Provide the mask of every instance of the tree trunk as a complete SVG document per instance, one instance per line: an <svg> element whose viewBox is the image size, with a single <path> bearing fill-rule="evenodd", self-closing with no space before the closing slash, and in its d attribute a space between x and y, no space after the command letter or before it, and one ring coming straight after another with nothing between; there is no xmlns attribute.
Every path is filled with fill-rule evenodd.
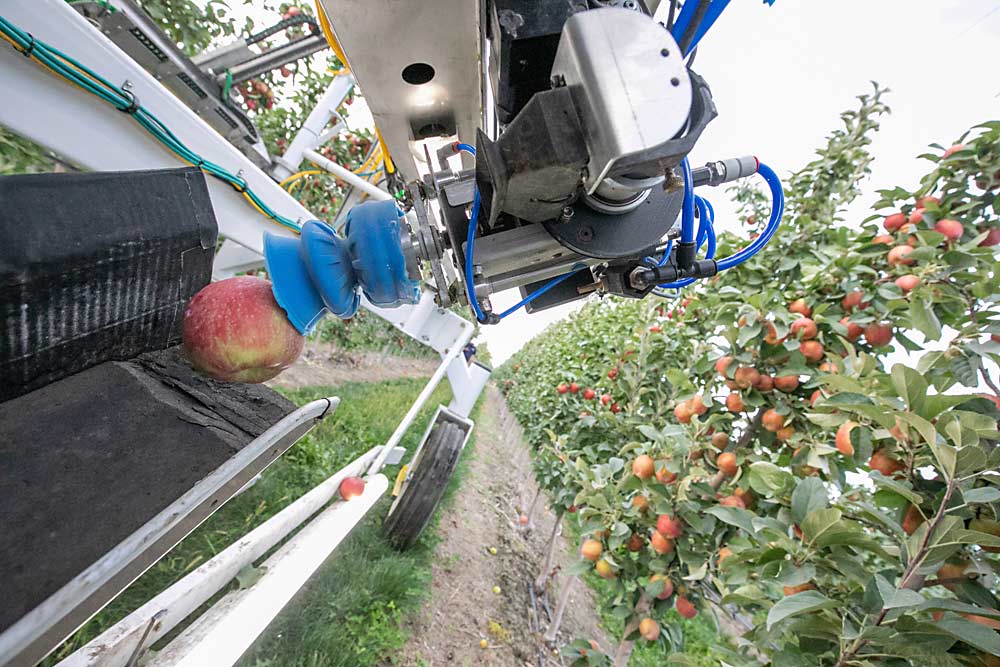
<svg viewBox="0 0 1000 667"><path fill-rule="evenodd" d="M623 639L638 630L639 618L635 618L625 626L622 640L619 644L613 657L613 663L614 667L627 667L634 645L634 641Z"/></svg>
<svg viewBox="0 0 1000 667"><path fill-rule="evenodd" d="M634 641L626 638L637 631L642 617L650 608L650 600L643 592L635 609L633 617L626 625L623 632L622 639L617 648L613 657L613 663L614 667L627 667L632 652L634 647Z"/></svg>
<svg viewBox="0 0 1000 667"><path fill-rule="evenodd" d="M545 641L551 644L555 642L562 620L565 610L568 604L572 586L578 578L577 574L566 579L565 585L556 610L555 616L550 623L549 627L544 637Z"/></svg>
<svg viewBox="0 0 1000 667"><path fill-rule="evenodd" d="M559 512L556 517L548 543L548 546L546 550L547 554L542 568L536 580L535 587L537 591L541 591L546 588L549 577L557 541L557 537L563 516L563 512Z"/></svg>
<svg viewBox="0 0 1000 667"><path fill-rule="evenodd" d="M537 489L533 499L526 513L529 521L522 527L526 530L533 530L534 526L533 519L535 510L538 502L542 495L541 488Z"/></svg>

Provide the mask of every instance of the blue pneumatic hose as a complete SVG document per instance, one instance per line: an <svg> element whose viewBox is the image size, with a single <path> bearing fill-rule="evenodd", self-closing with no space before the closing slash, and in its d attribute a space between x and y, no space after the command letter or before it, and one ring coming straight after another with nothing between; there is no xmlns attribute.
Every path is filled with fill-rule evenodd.
<svg viewBox="0 0 1000 667"><path fill-rule="evenodd" d="M763 163L759 163L758 172L768 185L772 196L772 208L770 216L764 231L747 247L730 256L718 261L718 270L722 271L743 263L755 255L767 244L777 231L784 211L784 197L783 190L780 180L773 170Z"/></svg>

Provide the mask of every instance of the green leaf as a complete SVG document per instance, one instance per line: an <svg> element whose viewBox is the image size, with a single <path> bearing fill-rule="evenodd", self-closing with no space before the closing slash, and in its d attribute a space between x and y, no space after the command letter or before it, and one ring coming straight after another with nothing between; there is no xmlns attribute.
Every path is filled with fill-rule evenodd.
<svg viewBox="0 0 1000 667"><path fill-rule="evenodd" d="M768 604L768 599L764 592L758 587L753 585L743 585L722 598L722 604L736 604L746 606L755 604L760 605Z"/></svg>
<svg viewBox="0 0 1000 667"><path fill-rule="evenodd" d="M797 586L812 581L816 576L816 569L814 565L807 563L801 566L796 566L793 561L783 560L779 562L779 570L775 580L779 584L790 586Z"/></svg>
<svg viewBox="0 0 1000 667"><path fill-rule="evenodd" d="M800 527L803 532L805 538L811 543L823 537L824 533L834 529L842 517L842 513L839 509L833 508L826 509L817 509L809 512L800 524Z"/></svg>
<svg viewBox="0 0 1000 667"><path fill-rule="evenodd" d="M662 436L661 432L652 426L645 424L641 424L638 428L641 434L651 441L658 442L661 440Z"/></svg>
<svg viewBox="0 0 1000 667"><path fill-rule="evenodd" d="M876 574L875 579L884 610L885 609L892 609L918 606L924 603L925 598L915 591L907 589L898 589L891 584L882 576Z"/></svg>
<svg viewBox="0 0 1000 667"><path fill-rule="evenodd" d="M917 361L917 371L923 374L925 374L939 362L944 355L944 352L940 351L928 351Z"/></svg>
<svg viewBox="0 0 1000 667"><path fill-rule="evenodd" d="M1000 500L1000 489L993 487L981 487L962 492L962 496L966 503L976 503L980 504L991 503ZM983 461L985 464L985 455Z"/></svg>
<svg viewBox="0 0 1000 667"><path fill-rule="evenodd" d="M891 370L893 384L900 396L904 398L909 410L919 414L923 401L927 394L928 386L923 376L915 370L900 364L894 364Z"/></svg>
<svg viewBox="0 0 1000 667"><path fill-rule="evenodd" d="M916 632L911 639L905 635L897 635L890 643L883 642L880 646L880 652L906 659L906 664L915 665L922 667L966 667L967 663L962 662L957 658L946 652L947 646L930 646L931 637L926 633Z"/></svg>
<svg viewBox="0 0 1000 667"><path fill-rule="evenodd" d="M925 419L930 420L935 418L943 412L953 407L969 400L969 395L951 395L937 394L935 395L927 395L924 399L922 407L918 414Z"/></svg>
<svg viewBox="0 0 1000 667"><path fill-rule="evenodd" d="M950 361L950 369L958 381L965 386L972 388L978 387L979 381L979 362L978 358L970 355L962 354L953 357Z"/></svg>
<svg viewBox="0 0 1000 667"><path fill-rule="evenodd" d="M754 491L768 497L779 495L794 483L794 478L792 474L767 461L758 461L751 464L749 478L750 484Z"/></svg>
<svg viewBox="0 0 1000 667"><path fill-rule="evenodd" d="M805 591L784 598L768 611L766 625L768 632L777 623L787 618L824 609L835 607L838 603L816 591Z"/></svg>
<svg viewBox="0 0 1000 667"><path fill-rule="evenodd" d="M910 300L910 318L913 326L923 333L928 340L938 340L941 335L941 324L935 313L929 300L925 297L916 296Z"/></svg>
<svg viewBox="0 0 1000 667"><path fill-rule="evenodd" d="M974 648L1000 657L1000 634L988 627L953 614L947 614L937 622L936 626L941 630Z"/></svg>
<svg viewBox="0 0 1000 667"><path fill-rule="evenodd" d="M748 535L754 535L755 531L752 524L752 520L755 515L751 512L740 508L717 505L705 510L705 514L714 516L725 523L738 527Z"/></svg>
<svg viewBox="0 0 1000 667"><path fill-rule="evenodd" d="M937 444L937 432L930 422L913 413L905 412L896 414L898 418L914 428L929 445L937 461L939 469L950 479L954 474L957 454L954 448Z"/></svg>
<svg viewBox="0 0 1000 667"><path fill-rule="evenodd" d="M240 590L246 589L251 587L259 581L267 571L267 566L256 567L252 564L248 564L239 571L236 576L237 583Z"/></svg>
<svg viewBox="0 0 1000 667"><path fill-rule="evenodd" d="M807 515L815 510L825 509L829 503L828 493L822 481L815 477L806 477L799 482L792 495L791 504L792 519L797 524L801 525Z"/></svg>
<svg viewBox="0 0 1000 667"><path fill-rule="evenodd" d="M934 598L936 599L924 600L920 607L921 610L928 611L940 610L943 611L950 611L961 614L972 614L989 618L1000 619L1000 611L993 609L988 609L965 603L949 598Z"/></svg>
<svg viewBox="0 0 1000 667"><path fill-rule="evenodd" d="M1000 548L1000 537L992 534L974 530L963 530L956 531L951 537L955 541L964 544L977 544L985 548Z"/></svg>
<svg viewBox="0 0 1000 667"><path fill-rule="evenodd" d="M886 477L877 471L873 471L870 476L877 488L889 490L915 504L920 504L922 500L921 496L913 490L909 483Z"/></svg>

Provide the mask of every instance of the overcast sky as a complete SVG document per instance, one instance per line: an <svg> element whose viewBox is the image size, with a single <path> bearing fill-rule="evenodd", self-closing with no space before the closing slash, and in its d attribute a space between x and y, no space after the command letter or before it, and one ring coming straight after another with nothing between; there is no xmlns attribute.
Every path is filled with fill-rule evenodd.
<svg viewBox="0 0 1000 667"><path fill-rule="evenodd" d="M734 1L701 43L694 69L710 83L719 113L690 155L692 164L753 153L782 175L806 163L828 132L837 125L839 112L854 105L856 95L871 91L871 79L893 90L886 99L894 113L885 118L871 148L875 157L872 178L863 185L863 194L849 212L848 224L859 224L869 213L877 188L915 185L930 163L914 159L930 142L949 144L974 123L1000 118L1000 79L996 65L1000 59L1000 3L995 0L840 0L835 2L812 0L777 0L771 8L755 0ZM502 362L548 324L572 311L578 304L531 315L517 314L486 330L485 336L496 364ZM715 204L718 227L734 230L733 215L721 189L698 190ZM501 309L514 304L520 296L514 290L495 297L494 306Z"/></svg>

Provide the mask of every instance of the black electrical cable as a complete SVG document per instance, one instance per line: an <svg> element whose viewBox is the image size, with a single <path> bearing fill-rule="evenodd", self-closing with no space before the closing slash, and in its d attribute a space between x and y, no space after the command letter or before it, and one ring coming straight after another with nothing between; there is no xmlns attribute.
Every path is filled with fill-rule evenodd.
<svg viewBox="0 0 1000 667"><path fill-rule="evenodd" d="M710 0L697 0L698 2L691 20L686 27L685 32L679 45L682 54L687 53L709 8ZM689 2L695 0L688 0Z"/></svg>
<svg viewBox="0 0 1000 667"><path fill-rule="evenodd" d="M694 60L698 50L698 46L694 46L696 47L692 50L686 63L686 65L689 69L693 64Z"/></svg>
<svg viewBox="0 0 1000 667"><path fill-rule="evenodd" d="M312 34L321 34L321 29L316 19L306 14L298 14L298 15L284 19L276 24L257 33L253 34L245 40L247 45L255 44L271 36L289 28L304 23L308 24L311 28Z"/></svg>
<svg viewBox="0 0 1000 667"><path fill-rule="evenodd" d="M670 0L669 11L666 26L667 32L672 32L674 24L675 17L677 6L677 0Z"/></svg>

